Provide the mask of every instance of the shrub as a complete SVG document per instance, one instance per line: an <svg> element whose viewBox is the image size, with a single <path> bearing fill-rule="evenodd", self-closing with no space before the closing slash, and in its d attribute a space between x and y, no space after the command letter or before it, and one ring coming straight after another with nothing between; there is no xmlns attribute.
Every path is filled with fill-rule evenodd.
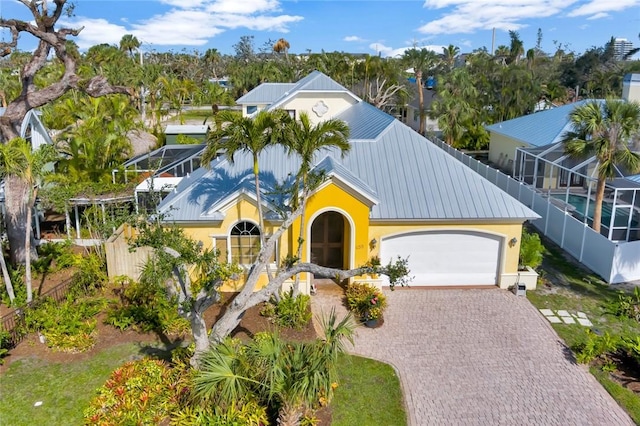
<svg viewBox="0 0 640 426"><path fill-rule="evenodd" d="M78 270L72 278L72 285L69 292L77 296L83 294L91 294L105 285L108 281L108 277L106 269L106 261L103 255L95 252L83 257L77 256L76 259Z"/></svg>
<svg viewBox="0 0 640 426"><path fill-rule="evenodd" d="M312 314L310 308L310 296L301 294L296 296L293 295L293 289L281 295L281 299L278 303L273 299L266 303L260 314L269 318L280 327L294 328L300 330L307 326L311 320Z"/></svg>
<svg viewBox="0 0 640 426"><path fill-rule="evenodd" d="M173 412L178 412L179 403L188 392L185 387L179 386L180 370L170 368L162 361L145 358L137 361L129 362L114 371L104 385L98 389L98 395L91 400L89 407L84 413L85 424L116 424L155 425L165 422Z"/></svg>
<svg viewBox="0 0 640 426"><path fill-rule="evenodd" d="M166 290L157 284L132 282L127 284L123 282L119 290L120 302L112 302L109 307L105 322L121 330L133 327L144 332L155 331L160 331L164 333L181 333L189 329L190 325L187 320L179 316L176 303L167 297Z"/></svg>
<svg viewBox="0 0 640 426"><path fill-rule="evenodd" d="M71 243L69 239L64 242L57 243L55 242L50 242L40 245L38 249L39 258L32 262L33 270L43 274L52 271L63 269L72 266L76 263L75 257L71 251Z"/></svg>
<svg viewBox="0 0 640 426"><path fill-rule="evenodd" d="M619 294L617 301L610 303L609 308L613 314L617 316L630 318L640 322L640 287L635 287L633 295L628 295L624 293Z"/></svg>
<svg viewBox="0 0 640 426"><path fill-rule="evenodd" d="M618 336L612 335L605 333L601 336L595 334L587 330L586 340L576 345L575 349L576 355L576 360L580 363L589 363L598 358L603 358L606 364L609 361L608 354L618 351L620 340Z"/></svg>
<svg viewBox="0 0 640 426"><path fill-rule="evenodd" d="M362 320L377 319L381 318L386 307L386 296L376 287L367 283L352 283L347 287L346 294L347 305L354 314Z"/></svg>
<svg viewBox="0 0 640 426"><path fill-rule="evenodd" d="M3 363L3 358L8 355L10 344L10 336L9 332L0 327L0 365L4 364Z"/></svg>
<svg viewBox="0 0 640 426"><path fill-rule="evenodd" d="M528 233L527 231L523 230L520 247L519 262L521 266L528 266L534 269L538 267L542 262L544 250L544 247L537 233Z"/></svg>
<svg viewBox="0 0 640 426"><path fill-rule="evenodd" d="M246 426L260 426L269 424L269 419L266 407L262 406L256 402L251 400L233 403L226 407L203 405L199 405L187 406L172 415L171 419L173 424L188 426L227 426L231 425Z"/></svg>
<svg viewBox="0 0 640 426"><path fill-rule="evenodd" d="M52 298L45 298L37 302L33 308L25 310L25 322L28 332L38 332L44 336L47 346L55 350L67 352L81 352L90 349L95 343L95 335L96 321L94 317L102 310L105 304L104 299L91 299L87 298L76 300L69 297L63 303L59 304Z"/></svg>
<svg viewBox="0 0 640 426"><path fill-rule="evenodd" d="M632 337L624 337L622 340L622 345L624 350L629 358L633 359L636 363L638 368L640 368L640 336L634 336Z"/></svg>

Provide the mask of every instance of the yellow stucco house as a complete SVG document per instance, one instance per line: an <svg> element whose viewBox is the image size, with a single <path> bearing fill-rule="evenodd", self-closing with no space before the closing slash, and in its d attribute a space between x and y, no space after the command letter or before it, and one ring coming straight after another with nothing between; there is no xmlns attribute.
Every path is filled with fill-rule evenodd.
<svg viewBox="0 0 640 426"><path fill-rule="evenodd" d="M398 256L408 257L413 287L428 286L512 285L517 279L519 246L523 222L538 215L440 149L398 120L368 104L325 75L316 71L294 84L264 83L238 100L244 115L250 116L263 109L284 108L295 118L305 110L315 123L331 118L343 119L350 127L351 152L343 159L337 151L322 151L315 160L315 168L324 172L327 180L310 196L305 216L303 258L327 267L350 268L360 266L373 256L379 256L383 264ZM236 154L233 164L223 157L213 160L210 169L198 169L180 182L175 191L164 199L159 208L167 221L178 224L190 235L209 247L217 247L228 260L244 265L251 264L257 253L260 233L271 234L282 223L281 208L283 201L275 194L276 187L291 182L299 166L299 159L277 146L264 151L259 157L265 229L259 229L251 159L249 155ZM289 253L295 253L300 227L299 219L279 241L273 267ZM308 291L314 277L302 277L303 288Z"/></svg>

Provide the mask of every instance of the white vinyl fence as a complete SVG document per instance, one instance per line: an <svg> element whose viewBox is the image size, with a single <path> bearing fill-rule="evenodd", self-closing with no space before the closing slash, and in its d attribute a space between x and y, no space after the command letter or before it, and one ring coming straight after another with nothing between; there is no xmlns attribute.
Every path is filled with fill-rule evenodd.
<svg viewBox="0 0 640 426"><path fill-rule="evenodd" d="M548 198L534 190L528 185L518 181L503 173L480 162L437 139L433 138L433 143L537 213L541 218L530 222L536 228L583 264L610 283L618 283L635 280L640 280L640 241L626 242L613 242L596 232L587 225L551 203Z"/></svg>

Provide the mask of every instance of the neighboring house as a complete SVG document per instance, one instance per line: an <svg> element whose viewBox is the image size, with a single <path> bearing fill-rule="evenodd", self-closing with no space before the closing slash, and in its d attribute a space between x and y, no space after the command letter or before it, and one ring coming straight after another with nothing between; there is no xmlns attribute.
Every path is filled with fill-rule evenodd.
<svg viewBox="0 0 640 426"><path fill-rule="evenodd" d="M208 125L167 125L165 131L165 143L168 145L180 144L180 135L188 138L190 144L201 142L204 142L210 129Z"/></svg>
<svg viewBox="0 0 640 426"><path fill-rule="evenodd" d="M578 102L557 107L487 126L486 129L490 132L489 161L493 166L509 174L513 173L517 148L537 148L558 143L571 128L569 117L570 113L577 107L585 104L588 100Z"/></svg>
<svg viewBox="0 0 640 426"><path fill-rule="evenodd" d="M304 110L315 123L332 118L344 120L350 127L351 152L343 159L337 150L320 152L314 160L314 170L325 173L326 181L311 194L306 211L302 260L338 268L353 268L364 264L373 256L379 256L383 265L400 256L408 260L414 287L433 286L513 285L517 281L519 249L523 222L539 216L399 121L365 102L325 75L316 71L294 84L263 84L239 99L246 116L262 109L284 109L296 118ZM259 229L256 204L252 159L249 154L239 152L235 155L233 164L223 157L213 160L209 169L201 168L182 180L174 191L163 200L158 209L166 221L178 224L192 237L220 250L225 259L247 265L253 262L257 253L260 233L271 234L282 223L281 210L284 201L277 195L279 186L290 184L300 165L299 157L287 154L283 147L273 146L259 156L266 229ZM298 219L278 242L274 262L296 252L300 223ZM312 277L306 276L302 280L308 292Z"/></svg>
<svg viewBox="0 0 640 426"><path fill-rule="evenodd" d="M596 157L584 158L573 158L565 153L562 141L566 134L573 129L569 116L574 109L594 100L589 99L487 126L490 136L489 162L495 167L502 170L552 198L554 203L585 223L591 224L594 210L594 195L597 178L596 172L598 164ZM601 233L611 241L633 241L640 240L640 185L636 176L630 176L624 169L616 168L616 177L606 182ZM640 101L640 74L631 74L626 76L623 82L623 99L630 101ZM630 148L640 153L638 145ZM604 103L603 99L594 101Z"/></svg>

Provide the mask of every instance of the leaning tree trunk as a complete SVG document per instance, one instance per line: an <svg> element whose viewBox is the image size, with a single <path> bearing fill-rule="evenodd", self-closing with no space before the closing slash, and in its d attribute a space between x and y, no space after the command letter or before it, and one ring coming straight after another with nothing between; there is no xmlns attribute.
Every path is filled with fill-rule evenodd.
<svg viewBox="0 0 640 426"><path fill-rule="evenodd" d="M3 278L5 285L11 304L13 304L15 297L15 295L13 287L4 256L4 250L0 247L0 266L2 270Z"/></svg>

